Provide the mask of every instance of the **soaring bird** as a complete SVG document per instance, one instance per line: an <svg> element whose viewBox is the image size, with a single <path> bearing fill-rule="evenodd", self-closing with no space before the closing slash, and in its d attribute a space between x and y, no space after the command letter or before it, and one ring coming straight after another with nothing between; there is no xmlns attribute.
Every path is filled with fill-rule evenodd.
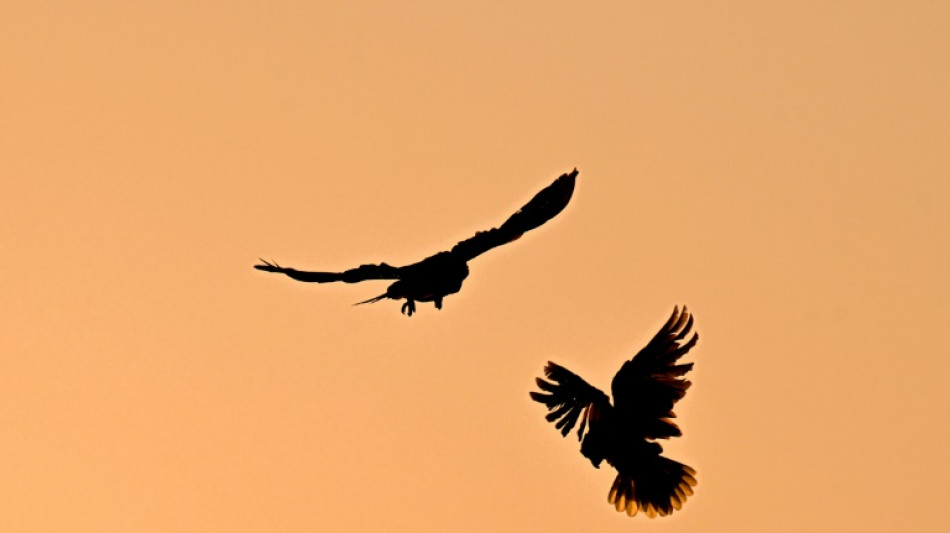
<svg viewBox="0 0 950 533"><path fill-rule="evenodd" d="M693 468L663 456L661 446L655 440L681 436L681 431L671 419L676 417L672 410L675 403L684 396L691 383L682 377L692 369L693 363L675 364L698 342L698 333L687 339L693 324L693 318L684 306L681 313L675 306L670 318L651 341L631 360L624 363L612 381L613 406L607 395L562 366L549 361L544 370L547 380L537 378L537 385L543 392L530 392L531 398L545 405L549 412L546 417L565 437L581 419L577 434L581 443L581 452L597 469L604 459L617 470L618 474L608 494L608 500L616 509L633 516L640 510L651 518L658 515L665 516L680 509L696 484L696 473Z"/></svg>
<svg viewBox="0 0 950 533"><path fill-rule="evenodd" d="M493 248L516 240L524 233L540 226L561 212L567 205L572 197L578 172L576 168L571 172L562 175L541 191L497 228L479 232L472 237L458 243L450 250L437 253L418 262L400 267L395 267L385 263L367 264L341 272L312 272L283 267L276 263L261 259L262 263L254 266L258 270L284 274L298 281L323 283L340 281L350 283L381 279L396 280L387 289L385 293L357 304L373 303L386 298L407 300L401 307L401 313L411 316L415 311L415 302L434 302L436 309L441 309L444 296L459 292L463 281L469 274L468 261Z"/></svg>

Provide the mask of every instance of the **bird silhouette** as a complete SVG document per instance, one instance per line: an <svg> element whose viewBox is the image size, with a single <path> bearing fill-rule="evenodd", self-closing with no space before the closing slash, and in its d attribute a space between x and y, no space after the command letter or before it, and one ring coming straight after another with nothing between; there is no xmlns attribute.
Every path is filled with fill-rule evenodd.
<svg viewBox="0 0 950 533"><path fill-rule="evenodd" d="M363 265L343 272L312 272L283 267L276 263L263 260L253 268L267 272L282 273L298 281L319 283L336 282L354 283L370 280L395 280L383 294L356 304L372 303L385 299L406 299L400 311L410 317L416 311L415 302L433 302L437 309L441 309L444 297L459 291L463 281L469 274L468 261L495 247L514 241L524 233L540 226L561 212L569 202L573 193L578 172L576 168L571 172L561 175L497 228L478 232L472 237L458 243L450 250L437 253L418 262L397 268L385 263Z"/></svg>
<svg viewBox="0 0 950 533"><path fill-rule="evenodd" d="M608 494L608 500L616 509L633 516L640 510L650 517L665 516L681 508L696 484L696 473L693 468L662 456L662 448L655 440L681 436L681 431L671 419L676 417L672 410L675 403L684 396L691 383L682 377L692 369L693 363L675 364L698 342L698 333L687 339L693 324L693 318L684 305L682 313L675 307L670 318L651 341L631 360L624 363L612 381L613 406L605 393L592 386L570 371L550 361L543 370L547 379L536 378L537 385L543 392L530 392L531 398L545 405L549 412L546 417L565 437L580 419L577 437L582 441L581 452L597 469L604 459L617 470L618 474Z"/></svg>

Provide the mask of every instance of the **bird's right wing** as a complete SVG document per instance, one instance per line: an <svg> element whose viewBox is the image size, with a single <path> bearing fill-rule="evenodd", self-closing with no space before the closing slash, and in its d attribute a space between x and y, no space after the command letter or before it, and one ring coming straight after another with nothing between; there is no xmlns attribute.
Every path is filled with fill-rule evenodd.
<svg viewBox="0 0 950 533"><path fill-rule="evenodd" d="M583 439L585 430L589 419L596 417L597 411L610 408L609 399L605 393L594 387L572 372L552 362L548 362L544 370L545 375L549 381L537 377L536 383L543 392L529 392L532 399L545 405L549 412L545 418L550 422L555 422L555 426L565 437L572 429L580 417L581 423L577 433L579 440Z"/></svg>
<svg viewBox="0 0 950 533"><path fill-rule="evenodd" d="M578 172L576 168L570 173L563 174L548 186L540 191L526 204L506 220L500 227L478 232L472 237L456 244L450 252L467 261L493 248L516 240L524 233L540 226L561 212L567 205L572 197Z"/></svg>
<svg viewBox="0 0 950 533"><path fill-rule="evenodd" d="M633 417L639 425L644 437L653 439L680 436L680 430L670 419L676 417L672 410L675 403L683 397L692 383L682 377L693 368L693 363L675 364L698 342L698 334L692 332L693 318L684 305L682 312L675 307L670 318L649 343L632 360L625 362L614 378L611 385L615 408Z"/></svg>
<svg viewBox="0 0 950 533"><path fill-rule="evenodd" d="M367 280L384 279L400 279L400 269L389 265L385 263L360 265L360 267L340 272L317 272L301 271L291 268L282 267L276 263L269 262L261 259L262 263L254 266L255 269L267 272L282 273L298 281L322 283L342 281L348 283L355 283Z"/></svg>

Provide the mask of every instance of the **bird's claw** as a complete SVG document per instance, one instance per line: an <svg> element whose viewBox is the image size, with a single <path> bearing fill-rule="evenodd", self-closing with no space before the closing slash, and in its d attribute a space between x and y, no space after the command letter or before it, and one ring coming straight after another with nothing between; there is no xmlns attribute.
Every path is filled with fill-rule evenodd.
<svg viewBox="0 0 950 533"><path fill-rule="evenodd" d="M402 305L401 309L401 313L411 317L415 310L415 304L413 300L407 300L407 302Z"/></svg>

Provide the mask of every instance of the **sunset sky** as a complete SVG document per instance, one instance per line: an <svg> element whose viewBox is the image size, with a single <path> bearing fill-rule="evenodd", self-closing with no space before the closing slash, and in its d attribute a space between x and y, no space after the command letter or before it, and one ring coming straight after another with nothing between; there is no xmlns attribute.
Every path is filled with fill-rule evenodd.
<svg viewBox="0 0 950 533"><path fill-rule="evenodd" d="M757 533L942 531L950 521L950 357L945 342L950 303L950 5L940 1L651 2L195 1L1 2L0 12L0 532L627 532ZM684 436L663 445L668 454L698 470L696 494L670 518L627 517L606 503L614 470L592 468L573 437L562 439L528 395L548 359L564 365L606 391L617 371L683 303L694 313L701 341L691 353L693 387L676 409ZM475 260L462 291L407 318L394 300L352 307L384 291L387 283L310 285L252 269L259 257L306 270L340 270L368 263L409 264L501 222L555 177L576 167L580 172L572 201L555 220Z"/></svg>

